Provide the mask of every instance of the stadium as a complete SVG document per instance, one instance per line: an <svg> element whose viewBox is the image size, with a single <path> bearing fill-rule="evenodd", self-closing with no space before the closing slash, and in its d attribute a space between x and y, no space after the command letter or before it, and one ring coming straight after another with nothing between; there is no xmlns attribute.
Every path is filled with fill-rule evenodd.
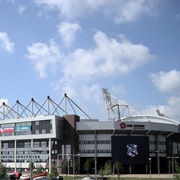
<svg viewBox="0 0 180 180"><path fill-rule="evenodd" d="M113 171L113 164L118 161L122 164L123 168L122 174L131 174L136 173L141 174L156 173L160 174L165 173L174 173L175 169L174 165L175 161L179 162L180 152L180 123L162 114L157 109L157 116L147 115L142 115L109 93L107 89L103 89L103 96L106 104L108 116L108 120L100 121L97 119L92 119L75 103L65 94L62 100L58 104L49 97L41 104L36 101L32 98L28 105L24 105L17 100L14 106L10 107L4 102L0 107L0 160L10 171L29 171L29 165L32 161L35 167L42 166L47 172L51 172L52 167L56 167L59 173L63 173L63 166L64 162L68 162L68 170L66 174L85 173L83 166L87 159L90 163L90 173L97 174L99 170L107 162L111 162ZM83 119L75 112L75 107L77 108L87 116L87 119ZM74 113L68 114L66 106L62 106L63 102L74 110ZM75 165L79 162L79 170Z"/></svg>

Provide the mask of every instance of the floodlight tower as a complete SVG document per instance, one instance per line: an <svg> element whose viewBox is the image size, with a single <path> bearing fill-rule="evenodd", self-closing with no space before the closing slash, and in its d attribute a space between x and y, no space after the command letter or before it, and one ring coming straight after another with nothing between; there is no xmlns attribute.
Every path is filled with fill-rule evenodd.
<svg viewBox="0 0 180 180"><path fill-rule="evenodd" d="M107 111L108 113L108 117L109 121L121 120L124 115L125 111L128 111L128 116L130 115L129 112L129 110L128 105L127 105L112 95L108 92L108 89L102 89L103 94L103 98L106 104Z"/></svg>
<svg viewBox="0 0 180 180"><path fill-rule="evenodd" d="M108 114L108 117L109 121L114 121L118 120L120 121L124 121L126 120L131 121L131 117L135 115L140 115L142 118L139 119L139 121L149 121L145 116L141 114L131 107L125 103L109 93L107 89L102 89L104 100L105 101Z"/></svg>

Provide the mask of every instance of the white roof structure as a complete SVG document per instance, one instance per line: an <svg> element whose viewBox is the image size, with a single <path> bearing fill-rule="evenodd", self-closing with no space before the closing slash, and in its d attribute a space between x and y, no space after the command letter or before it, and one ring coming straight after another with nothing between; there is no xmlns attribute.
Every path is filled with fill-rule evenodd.
<svg viewBox="0 0 180 180"><path fill-rule="evenodd" d="M180 123L180 122L179 122L168 117L163 114L162 115L158 109L157 112L158 116L150 115L143 115L138 112L134 109L125 103L109 93L107 89L103 89L103 93L104 99L105 100L108 114L108 117L110 121L117 121L117 120L129 122L129 121L134 122L150 122L167 124L178 125L179 127Z"/></svg>
<svg viewBox="0 0 180 180"><path fill-rule="evenodd" d="M180 122L177 121L172 119L165 116L161 116L145 115L137 115L135 116L130 116L126 118L122 118L121 121L124 121L129 122L127 121L136 122L149 122L160 123L167 124L180 125Z"/></svg>

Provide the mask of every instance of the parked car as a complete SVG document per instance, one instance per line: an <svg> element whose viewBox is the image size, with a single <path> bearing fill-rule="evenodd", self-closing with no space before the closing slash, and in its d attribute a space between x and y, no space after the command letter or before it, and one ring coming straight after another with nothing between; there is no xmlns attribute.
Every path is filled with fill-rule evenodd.
<svg viewBox="0 0 180 180"><path fill-rule="evenodd" d="M46 176L43 176L39 177L33 178L33 180L51 180L51 178Z"/></svg>
<svg viewBox="0 0 180 180"><path fill-rule="evenodd" d="M24 174L20 176L20 180L24 180L30 177L26 174Z"/></svg>
<svg viewBox="0 0 180 180"><path fill-rule="evenodd" d="M88 176L85 177L80 180L94 180L96 179Z"/></svg>
<svg viewBox="0 0 180 180"><path fill-rule="evenodd" d="M63 180L63 177L62 176L59 176L51 178L51 180Z"/></svg>

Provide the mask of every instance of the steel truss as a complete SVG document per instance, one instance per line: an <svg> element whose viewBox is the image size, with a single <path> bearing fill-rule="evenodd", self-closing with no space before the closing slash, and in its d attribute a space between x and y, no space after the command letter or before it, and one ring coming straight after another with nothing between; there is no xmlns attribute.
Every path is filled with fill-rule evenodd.
<svg viewBox="0 0 180 180"><path fill-rule="evenodd" d="M58 103L57 103L48 96L47 97L47 98L42 105L40 104L32 98L31 99L31 100L26 106L22 104L18 99L15 104L11 107L7 104L4 101L0 107L0 120L11 119L17 119L30 117L34 117L42 115L56 115L60 116L70 114L76 114L77 116L77 111L76 109L80 110L88 119L91 119L75 102L67 96L67 94L64 94L64 96L60 102ZM66 110L70 107L71 107L70 113ZM62 108L63 102L64 104L64 108Z"/></svg>

